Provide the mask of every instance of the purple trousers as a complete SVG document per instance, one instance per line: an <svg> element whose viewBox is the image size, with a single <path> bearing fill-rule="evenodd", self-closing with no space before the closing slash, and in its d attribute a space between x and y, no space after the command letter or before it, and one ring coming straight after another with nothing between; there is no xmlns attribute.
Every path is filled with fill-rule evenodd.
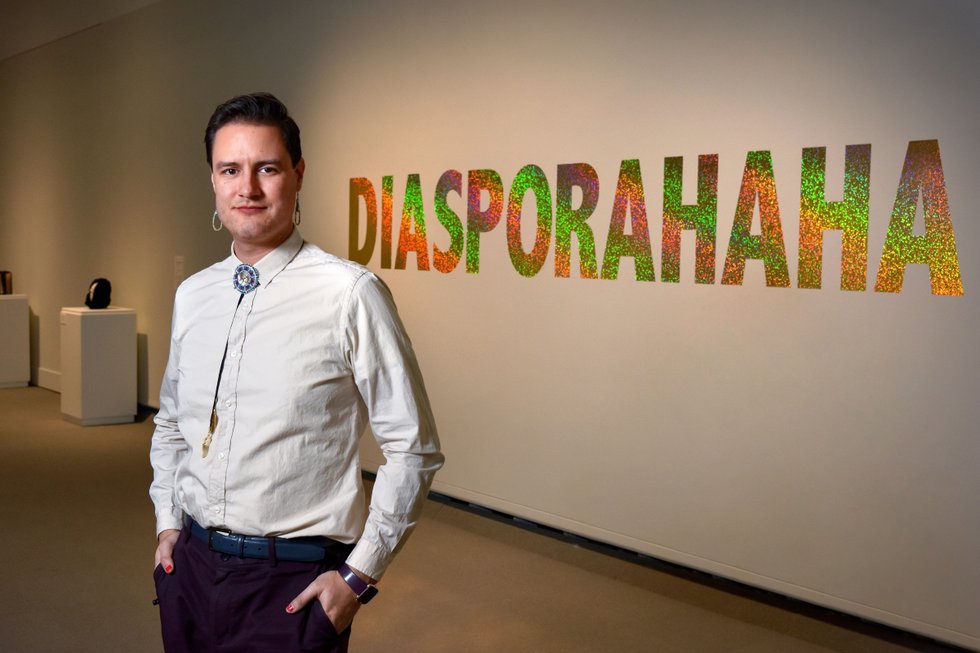
<svg viewBox="0 0 980 653"><path fill-rule="evenodd" d="M320 574L340 566L345 561L341 558L314 563L241 558L211 551L206 543L192 536L185 526L174 549L174 572L168 576L159 565L153 572L159 604L164 647L167 653L289 653L295 652L340 653L348 651L350 628L338 634L317 600L312 601L297 614L288 614L285 607Z"/></svg>

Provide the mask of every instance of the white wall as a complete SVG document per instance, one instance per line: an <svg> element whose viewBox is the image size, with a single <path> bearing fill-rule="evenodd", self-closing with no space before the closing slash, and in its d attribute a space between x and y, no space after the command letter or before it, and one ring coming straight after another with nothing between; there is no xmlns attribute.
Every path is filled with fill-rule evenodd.
<svg viewBox="0 0 980 653"><path fill-rule="evenodd" d="M90 278L106 275L114 284L114 304L136 307L145 351L140 398L154 405L166 355L175 256L184 256L190 272L226 254L227 236L209 231L212 204L200 139L212 106L235 93L265 88L282 96L302 125L307 163L303 234L330 250L347 253L349 178L394 176L395 238L408 174L420 174L429 241L447 249L450 237L434 217L433 189L444 170L497 170L508 192L516 171L530 162L542 167L554 192L558 164L586 162L599 174L600 197L592 219L600 266L621 160L641 161L657 282L637 282L627 258L616 281L579 279L575 254L571 279L553 276L554 246L538 276L521 278L509 263L504 222L481 238L480 273L419 271L411 254L407 270L381 270L377 252L370 264L391 284L422 361L448 459L435 489L563 528L973 648L980 648L980 599L977 406L980 245L976 74L978 10L973 2L568 2L560 4L363 2L354 5L174 2L161 3L46 47L0 62L0 125L6 156L0 158L0 268L13 270L16 290L30 295L37 345L33 360L39 379L60 369L57 314L60 306L80 303ZM965 295L934 297L925 265L909 265L902 293L875 293L873 287L909 140L938 139ZM822 290L797 288L797 246L802 148L828 147L827 198L840 198L845 145L872 144L867 291L839 291L840 235L827 234ZM719 154L716 283L695 285L693 234L683 235L680 283L661 283L660 226L664 157L685 157L685 202L692 204L696 156ZM771 151L791 288L767 288L760 261L748 261L742 286L720 284L747 151ZM450 195L452 208L465 216L466 199ZM530 197L524 208L525 227L535 218Z"/></svg>

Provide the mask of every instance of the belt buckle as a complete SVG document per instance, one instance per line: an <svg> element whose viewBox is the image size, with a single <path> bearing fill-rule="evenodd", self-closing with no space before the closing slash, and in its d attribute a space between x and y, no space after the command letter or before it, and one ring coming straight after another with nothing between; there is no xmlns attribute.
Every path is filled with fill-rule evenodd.
<svg viewBox="0 0 980 653"><path fill-rule="evenodd" d="M208 529L208 547L210 551L220 553L226 554L229 552L225 550L222 550L228 547L219 546L215 546L214 539L216 534L222 538L228 538L232 534L212 529ZM218 540L223 544L222 540Z"/></svg>
<svg viewBox="0 0 980 653"><path fill-rule="evenodd" d="M236 555L239 557L244 557L245 540L245 536L215 529L208 529L208 546L210 551L221 553L228 555ZM216 534L224 538L226 543L232 544L232 547L215 548L214 543L214 538Z"/></svg>

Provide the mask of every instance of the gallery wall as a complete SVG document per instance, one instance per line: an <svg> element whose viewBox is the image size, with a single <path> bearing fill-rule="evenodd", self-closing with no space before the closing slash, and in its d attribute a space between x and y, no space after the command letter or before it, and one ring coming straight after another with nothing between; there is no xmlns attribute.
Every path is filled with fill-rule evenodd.
<svg viewBox="0 0 980 653"><path fill-rule="evenodd" d="M976 43L980 12L973 1L581 2L276 3L164 1L1 63L0 262L32 305L32 379L47 388L59 389L59 309L81 304L90 279L107 276L113 283L113 303L138 310L140 401L155 406L167 353L172 292L182 277L227 255L228 235L210 231L213 202L200 138L213 105L235 94L262 89L284 98L302 127L306 166L302 234L326 249L365 260L391 286L420 358L448 459L435 490L592 538L980 650L979 478L977 296L980 263ZM686 228L678 245L663 244L664 213L699 204L676 214L696 216L715 255ZM823 231L822 273L805 262L816 236L804 233L812 209L826 227L841 212L841 228ZM818 203L820 153L825 153L824 195L835 207ZM365 443L366 466L379 463L377 450ZM371 210L377 232L368 248ZM899 219L911 205L911 227Z"/></svg>

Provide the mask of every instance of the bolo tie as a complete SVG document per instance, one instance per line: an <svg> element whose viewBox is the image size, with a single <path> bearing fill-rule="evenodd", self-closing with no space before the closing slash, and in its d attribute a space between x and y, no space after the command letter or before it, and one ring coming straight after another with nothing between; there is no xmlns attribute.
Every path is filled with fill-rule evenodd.
<svg viewBox="0 0 980 653"><path fill-rule="evenodd" d="M245 262L236 267L232 280L234 288L240 293L235 311L236 314L245 295L256 289L259 285L259 271L253 266ZM219 388L228 350L228 338L226 342L219 370L211 413L208 433L203 442L202 449L202 457L206 458L218 423L217 406Z"/></svg>

